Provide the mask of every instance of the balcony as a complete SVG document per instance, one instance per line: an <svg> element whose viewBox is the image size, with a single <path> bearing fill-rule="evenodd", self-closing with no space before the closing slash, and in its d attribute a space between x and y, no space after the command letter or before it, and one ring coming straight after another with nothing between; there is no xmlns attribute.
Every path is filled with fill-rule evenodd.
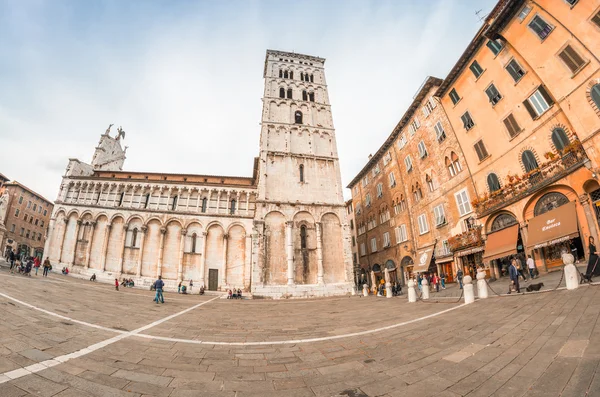
<svg viewBox="0 0 600 397"><path fill-rule="evenodd" d="M579 141L575 141L563 149L562 156L552 153L546 153L545 157L548 161L543 163L537 168L521 176L514 175L508 175L506 183L502 188L490 194L486 194L480 199L473 200L472 204L479 218L488 215L499 209L516 202L554 183L583 166L586 161L589 161L584 149Z"/></svg>
<svg viewBox="0 0 600 397"><path fill-rule="evenodd" d="M447 245L443 245L435 249L435 258L438 259L444 258L449 256L453 255L451 250L449 246Z"/></svg>
<svg viewBox="0 0 600 397"><path fill-rule="evenodd" d="M473 227L469 230L458 235L450 237L448 240L449 247L452 252L463 250L468 248L480 246L484 244L482 237L482 226L478 225Z"/></svg>

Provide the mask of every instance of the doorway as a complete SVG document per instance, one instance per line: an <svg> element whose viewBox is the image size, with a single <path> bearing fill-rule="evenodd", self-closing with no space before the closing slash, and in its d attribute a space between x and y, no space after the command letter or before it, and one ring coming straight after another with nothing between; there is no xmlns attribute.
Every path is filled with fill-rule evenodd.
<svg viewBox="0 0 600 397"><path fill-rule="evenodd" d="M218 287L218 269L209 269L209 282L208 289L212 291L217 291Z"/></svg>

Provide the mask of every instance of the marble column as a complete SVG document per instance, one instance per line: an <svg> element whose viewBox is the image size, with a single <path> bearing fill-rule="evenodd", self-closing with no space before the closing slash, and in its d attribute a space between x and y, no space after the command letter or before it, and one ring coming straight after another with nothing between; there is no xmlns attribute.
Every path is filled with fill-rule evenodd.
<svg viewBox="0 0 600 397"><path fill-rule="evenodd" d="M224 234L223 239L223 271L222 282L223 286L227 286L227 260L228 240L228 234Z"/></svg>
<svg viewBox="0 0 600 397"><path fill-rule="evenodd" d="M293 234L292 236L293 228L293 222L289 221L285 223L286 227L286 231L285 235L286 239L286 245L287 267L287 280L288 278L287 285L294 285L294 275L293 252Z"/></svg>
<svg viewBox="0 0 600 397"><path fill-rule="evenodd" d="M184 255L185 241L187 233L187 229L182 229L181 232L181 236L179 252L178 274L178 280L179 282L183 281L183 259Z"/></svg>
<svg viewBox="0 0 600 397"><path fill-rule="evenodd" d="M90 259L91 253L91 248L93 243L93 239L96 225L98 223L94 222L90 222L90 228L91 226L90 235L88 240L88 244L86 248L85 264L84 265L86 269L89 268Z"/></svg>
<svg viewBox="0 0 600 397"><path fill-rule="evenodd" d="M250 195L249 192L245 192L246 202L245 214L248 215L249 213L249 199Z"/></svg>
<svg viewBox="0 0 600 397"><path fill-rule="evenodd" d="M76 222L75 231L75 241L73 251L71 258L71 266L74 266L75 264L76 253L78 241L79 239L79 233L82 222L79 218Z"/></svg>
<svg viewBox="0 0 600 397"><path fill-rule="evenodd" d="M143 225L140 229L141 232L140 241L139 253L137 263L137 272L136 270L137 277L141 277L141 273L143 256L144 245L146 232L147 232L147 226Z"/></svg>
<svg viewBox="0 0 600 397"><path fill-rule="evenodd" d="M102 249L102 255L101 259L102 269L103 273L106 269L106 263L107 255L108 243L111 230L113 224L107 223Z"/></svg>
<svg viewBox="0 0 600 397"><path fill-rule="evenodd" d="M126 243L127 233L129 225L124 223L123 228L123 235L122 237L120 246L121 248L119 268L119 273L123 273L124 259L125 247Z"/></svg>
<svg viewBox="0 0 600 397"><path fill-rule="evenodd" d="M164 247L164 239L167 229L163 227L161 227L160 232L161 233L160 238L159 246L158 261L156 278L157 278L162 275L162 266Z"/></svg>
<svg viewBox="0 0 600 397"><path fill-rule="evenodd" d="M44 247L44 256L49 258L50 254L50 243L53 236L55 223L56 222L56 218L52 217L49 222L47 236Z"/></svg>
<svg viewBox="0 0 600 397"><path fill-rule="evenodd" d="M240 192L238 191L236 195L236 206L234 214L239 214L240 212Z"/></svg>
<svg viewBox="0 0 600 397"><path fill-rule="evenodd" d="M317 282L320 286L324 284L324 273L323 264L322 241L322 223L320 222L315 223L317 251L316 250L317 256Z"/></svg>
<svg viewBox="0 0 600 397"><path fill-rule="evenodd" d="M200 250L201 254L200 261L200 286L205 286L205 269L206 247L207 232L202 232L201 248Z"/></svg>
<svg viewBox="0 0 600 397"><path fill-rule="evenodd" d="M59 247L58 255L58 260L59 264L62 263L62 253L63 251L66 234L69 220L68 218L64 218L63 220L65 224L64 227L61 240Z"/></svg>
<svg viewBox="0 0 600 397"><path fill-rule="evenodd" d="M216 213L219 214L220 208L220 202L221 192L220 190L216 190L217 196L217 202Z"/></svg>

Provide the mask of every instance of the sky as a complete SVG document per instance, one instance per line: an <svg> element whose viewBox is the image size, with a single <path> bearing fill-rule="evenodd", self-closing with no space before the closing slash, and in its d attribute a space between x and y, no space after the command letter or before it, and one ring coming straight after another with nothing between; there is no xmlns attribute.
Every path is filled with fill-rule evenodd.
<svg viewBox="0 0 600 397"><path fill-rule="evenodd" d="M128 147L124 170L217 175L252 176L253 158L258 155L263 85L262 75L266 48L326 57L325 67L344 186L363 168L370 153L375 153L392 131L427 75L444 78L481 25L480 17L491 11L496 0L288 1L245 1L57 0L0 0L0 172L54 201L69 158L76 158L89 163L100 136L112 122L127 131L123 144Z"/></svg>

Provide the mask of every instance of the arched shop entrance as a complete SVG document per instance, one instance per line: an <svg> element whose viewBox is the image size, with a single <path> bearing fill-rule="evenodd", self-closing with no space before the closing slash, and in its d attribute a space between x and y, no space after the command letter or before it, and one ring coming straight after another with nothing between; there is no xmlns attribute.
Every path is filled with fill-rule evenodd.
<svg viewBox="0 0 600 397"><path fill-rule="evenodd" d="M409 256L406 256L402 258L400 265L401 272L404 274L404 280L407 280L413 277L413 273L414 263L413 259Z"/></svg>
<svg viewBox="0 0 600 397"><path fill-rule="evenodd" d="M483 257L483 262L486 266L486 270L491 278L499 278L508 274L508 267L513 256L517 256L521 259L522 263L525 263L524 247L520 227L514 215L509 213L501 213L494 218L488 231L484 256Z"/></svg>
<svg viewBox="0 0 600 397"><path fill-rule="evenodd" d="M390 278L392 284L397 283L402 283L402 278L404 277L400 274L397 273L399 273L393 260L392 261L391 259L386 261L385 268L387 268L389 272Z"/></svg>
<svg viewBox="0 0 600 397"><path fill-rule="evenodd" d="M562 264L561 254L563 250L570 251L576 259L584 259L584 250L578 226L578 220L575 201L570 201L565 194L554 191L544 194L535 204L533 218L529 219L528 226L528 251L533 251L536 258L542 260L547 271L558 270Z"/></svg>

